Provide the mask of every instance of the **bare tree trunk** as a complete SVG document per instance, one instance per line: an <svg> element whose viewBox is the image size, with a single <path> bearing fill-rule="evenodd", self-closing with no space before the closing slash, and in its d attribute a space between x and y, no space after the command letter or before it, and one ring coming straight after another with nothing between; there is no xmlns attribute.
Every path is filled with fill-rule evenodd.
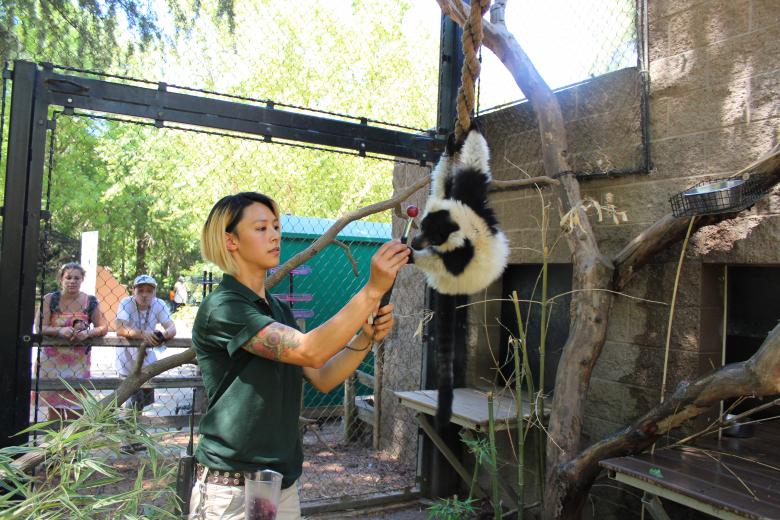
<svg viewBox="0 0 780 520"><path fill-rule="evenodd" d="M135 271L136 275L146 272L146 265L145 261L146 249L146 244L145 235L143 230L137 230L135 242L136 246L135 257Z"/></svg>

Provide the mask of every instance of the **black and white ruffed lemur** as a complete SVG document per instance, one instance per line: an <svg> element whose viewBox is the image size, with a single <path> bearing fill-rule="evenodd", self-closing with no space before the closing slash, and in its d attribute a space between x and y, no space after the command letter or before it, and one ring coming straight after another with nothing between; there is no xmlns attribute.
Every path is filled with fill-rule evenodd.
<svg viewBox="0 0 780 520"><path fill-rule="evenodd" d="M431 191L420 224L420 230L411 243L414 263L426 274L427 283L438 292L436 316L438 394L437 427L441 430L449 423L452 413L454 340L456 321L463 318L456 316L456 308L467 301L466 296L483 290L500 277L507 264L509 249L505 234L499 228L495 212L488 204L488 190L492 177L489 167L489 151L486 140L477 129L472 128L461 142L457 142L452 134L449 138L446 149L432 173Z"/></svg>

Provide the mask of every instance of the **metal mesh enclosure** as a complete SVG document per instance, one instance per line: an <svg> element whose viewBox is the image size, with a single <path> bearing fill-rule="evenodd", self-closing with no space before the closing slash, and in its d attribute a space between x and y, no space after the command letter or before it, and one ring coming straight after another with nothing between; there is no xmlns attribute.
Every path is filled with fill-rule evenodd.
<svg viewBox="0 0 780 520"><path fill-rule="evenodd" d="M122 326L161 332L175 330L175 337L160 347L146 349L146 361L165 358L189 348L192 323L201 300L221 281L222 273L199 260L198 233L213 203L221 196L252 188L274 198L282 209L282 263L315 242L342 213L391 197L393 169L405 165L392 160L357 156L303 146L280 146L257 138L185 128L158 128L151 124L84 113L57 112L49 142L49 163L42 204L49 216L42 227L38 279L38 331L45 332L40 347L33 350L32 422L79 412L75 397L65 383L100 396L108 395L132 369L139 352L120 337ZM366 358L355 377L326 395L305 384L300 426L305 455L304 473L299 483L304 504L336 499L344 502L367 495L410 492L416 485L416 427L412 424L381 428L378 394L419 386L419 350L404 353L417 359L415 363L384 362L386 347L380 346ZM280 299L290 303L301 330L309 330L328 320L367 282L372 253L392 236L389 211L348 225L338 236L339 244L329 245L270 289ZM124 406L139 411L142 422L160 433L173 456L188 442L187 421L193 412L197 422L207 406L197 365L185 364L155 377ZM64 289L75 269L59 270L64 263L81 261L87 271L80 291L97 296L99 320L89 311L90 298L62 298L52 303L52 292ZM88 341L53 336L82 327L91 328L106 323L108 335ZM133 281L138 274L150 274L158 285L145 296L133 290ZM97 231L95 267L88 266L88 241L80 233ZM123 446L125 457L145 457L139 446ZM107 184L92 174L98 169L109 172ZM400 284L393 297L402 299L407 286ZM121 150L130 142L136 152L131 156ZM73 175L73 163L79 164L79 175Z"/></svg>
<svg viewBox="0 0 780 520"><path fill-rule="evenodd" d="M508 29L516 38L543 78L552 89L559 89L588 81L598 76L625 68L637 67L639 53L637 33L637 4L635 0L569 2L565 0L555 0L548 2L535 2L531 0L509 1L505 13L505 22ZM478 111L489 111L521 100L527 97L519 89L509 73L492 52L486 49L482 53L483 68L480 77Z"/></svg>
<svg viewBox="0 0 780 520"><path fill-rule="evenodd" d="M568 157L574 173L589 175L630 173L642 171L645 162L642 125L642 81L635 69L623 69L556 93L562 109L568 140ZM535 114L529 102L524 102L512 106L481 114L479 118L488 139L493 145L492 153L494 172L502 179L545 176L541 159L541 141ZM513 172L502 177L501 171Z"/></svg>
<svg viewBox="0 0 780 520"><path fill-rule="evenodd" d="M554 89L561 108L568 139L568 157L573 171L581 175L633 173L647 170L645 115L646 77L640 70L636 3L630 0L615 2L511 2L505 21L549 86ZM507 87L515 82L487 49L483 54L484 64L480 82L479 117L493 146L494 170L503 179L544 175L541 160L541 145L535 112L521 91Z"/></svg>

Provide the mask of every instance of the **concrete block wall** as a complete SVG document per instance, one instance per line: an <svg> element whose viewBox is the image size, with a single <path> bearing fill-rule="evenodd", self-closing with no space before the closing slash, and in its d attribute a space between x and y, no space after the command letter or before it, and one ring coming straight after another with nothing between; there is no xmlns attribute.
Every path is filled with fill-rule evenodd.
<svg viewBox="0 0 780 520"><path fill-rule="evenodd" d="M625 235L631 236L669 211L667 197L700 181L734 174L778 142L780 63L780 3L760 0L679 2L671 1L649 1L649 39L651 92L650 109L652 170L649 174L583 184L583 193L599 200L607 191L614 195L616 206L627 211L631 224L615 234L616 225L596 225L603 252L613 255L625 242ZM756 264L780 266L779 217L777 191L745 213L742 224L725 223L694 235L684 263L672 331L667 389L671 391L682 381L691 380L720 364L723 289L722 264ZM592 378L583 443L587 444L610 433L657 402L660 392L663 353L669 308L655 303L618 298L612 312L608 340ZM644 267L624 290L629 295L656 301L670 302L676 264L680 250L679 245L654 259L656 263ZM605 493L597 487L591 501L593 517L602 517L606 510L624 519L638 515L638 500L629 493Z"/></svg>
<svg viewBox="0 0 780 520"><path fill-rule="evenodd" d="M602 253L614 256L628 241L671 210L668 197L700 181L732 175L774 146L780 137L780 2L769 0L649 0L649 39L651 172L581 182L583 195L602 202L608 192L617 208L628 213L627 223L593 222ZM618 296L611 311L607 343L593 375L583 437L583 446L614 431L659 401L666 327L676 266L680 251L679 245L660 254L631 280L624 293L633 298ZM722 279L723 264L754 264L780 266L780 190L776 190L744 214L739 224L732 222L706 228L693 236L685 258L671 338L668 389L672 392L679 382L690 380L719 364L721 343ZM575 167L638 165L638 128L613 122L635 119L638 104L626 102L626 93L636 89L636 71L628 70L608 75L559 93ZM540 263L541 232L538 225L543 205L550 205L552 223L547 244L556 244L551 257L553 263L569 263L570 251L558 232L559 208L549 188L540 193L530 189L495 193L491 199L511 243L511 263ZM492 152L492 166L495 178L504 180L543 175L534 114L523 105L482 117ZM496 302L471 306L468 346L468 385L482 388L495 380L495 366L490 352L497 349L500 332L495 319ZM627 493L595 492L590 509L592 516L630 518L639 514L638 500ZM474 300L506 297L499 283ZM602 121L598 135L581 135L593 129L584 122Z"/></svg>

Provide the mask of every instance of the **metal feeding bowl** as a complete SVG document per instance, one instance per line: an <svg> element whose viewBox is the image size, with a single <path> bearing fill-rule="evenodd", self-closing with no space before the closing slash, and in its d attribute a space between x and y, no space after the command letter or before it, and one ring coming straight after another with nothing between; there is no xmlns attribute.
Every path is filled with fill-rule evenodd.
<svg viewBox="0 0 780 520"><path fill-rule="evenodd" d="M670 198L673 213L676 217L711 214L737 212L754 204L763 194L763 190L750 180L744 180L740 178L733 178L714 181L708 181L697 184Z"/></svg>
<svg viewBox="0 0 780 520"><path fill-rule="evenodd" d="M694 206L698 205L708 207L731 207L736 193L735 188L745 183L742 179L730 179L692 188L684 192L683 195L687 200L690 205Z"/></svg>

